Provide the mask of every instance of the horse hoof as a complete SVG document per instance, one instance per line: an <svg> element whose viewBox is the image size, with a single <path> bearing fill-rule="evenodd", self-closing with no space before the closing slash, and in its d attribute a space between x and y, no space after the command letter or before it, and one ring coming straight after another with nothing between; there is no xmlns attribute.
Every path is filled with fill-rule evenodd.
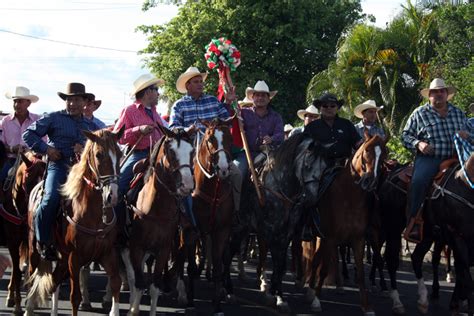
<svg viewBox="0 0 474 316"><path fill-rule="evenodd" d="M313 301L315 297L315 290L309 287L308 287L305 294L305 300L309 303L313 302Z"/></svg>
<svg viewBox="0 0 474 316"><path fill-rule="evenodd" d="M318 298L316 297L315 296L311 304L311 311L318 313L322 312L322 307L320 302Z"/></svg>
<svg viewBox="0 0 474 316"><path fill-rule="evenodd" d="M12 297L11 299L8 299L6 305L7 307L11 308L15 306L15 301Z"/></svg>
<svg viewBox="0 0 474 316"><path fill-rule="evenodd" d="M422 315L423 313L423 315L428 313L428 306L429 306L428 304L424 304L418 303L417 306L418 310Z"/></svg>
<svg viewBox="0 0 474 316"><path fill-rule="evenodd" d="M92 307L90 303L81 303L79 307L79 310L84 311L92 311Z"/></svg>
<svg viewBox="0 0 474 316"><path fill-rule="evenodd" d="M448 283L452 283L454 278L453 274L450 272L448 272L446 278L446 282Z"/></svg>
<svg viewBox="0 0 474 316"><path fill-rule="evenodd" d="M280 312L287 313L291 312L289 306L287 302L283 300L281 296L278 296L277 299L276 306Z"/></svg>
<svg viewBox="0 0 474 316"><path fill-rule="evenodd" d="M396 307L393 307L392 310L393 314L398 315L404 315L406 312L404 306L400 306Z"/></svg>
<svg viewBox="0 0 474 316"><path fill-rule="evenodd" d="M110 310L112 306L112 302L110 301L104 301L106 300L102 301L102 308L105 310Z"/></svg>
<svg viewBox="0 0 474 316"><path fill-rule="evenodd" d="M237 302L237 300L234 294L229 294L225 296L225 299L226 303L231 304L236 304Z"/></svg>

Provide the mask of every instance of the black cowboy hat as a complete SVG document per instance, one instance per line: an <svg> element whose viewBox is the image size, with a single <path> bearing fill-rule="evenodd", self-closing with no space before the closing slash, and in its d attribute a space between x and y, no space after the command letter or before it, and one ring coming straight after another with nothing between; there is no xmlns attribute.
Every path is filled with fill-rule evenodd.
<svg viewBox="0 0 474 316"><path fill-rule="evenodd" d="M85 97L88 99L92 98L90 93L86 93L84 84L78 83L68 83L66 87L66 92L57 92L58 95L61 99L66 100L68 96L81 96Z"/></svg>
<svg viewBox="0 0 474 316"><path fill-rule="evenodd" d="M89 101L93 101L95 105L97 108L101 106L102 100L97 100L95 99L95 95L91 93L88 93L88 99Z"/></svg>
<svg viewBox="0 0 474 316"><path fill-rule="evenodd" d="M338 98L333 94L329 93L323 93L322 95L317 98L313 100L313 105L317 107L318 108L320 108L321 104L326 103L334 103L338 105L338 109L339 108L344 104L344 100L340 99L336 99Z"/></svg>

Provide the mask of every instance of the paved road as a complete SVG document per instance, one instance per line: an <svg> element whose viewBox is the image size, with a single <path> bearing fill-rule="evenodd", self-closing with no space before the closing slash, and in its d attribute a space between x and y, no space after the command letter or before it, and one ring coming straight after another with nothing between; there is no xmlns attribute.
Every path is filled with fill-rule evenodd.
<svg viewBox="0 0 474 316"><path fill-rule="evenodd" d="M250 277L250 281L241 281L233 274L236 295L238 300L236 304L223 303L223 309L226 315L264 316L277 315L284 315L276 310L265 305L264 297L257 289L255 278L255 261L251 260L246 268ZM323 289L322 305L323 311L322 315L340 316L357 315L362 315L358 301L358 290L350 285L346 285L344 294L339 294L332 288ZM407 311L407 315L418 315L416 307L417 293L416 281L411 271L411 264L405 260L401 266L401 270L398 274L400 297ZM304 301L304 292L293 285L289 272L284 281L284 289L291 311L290 315L319 315L311 313L309 304ZM90 283L91 299L94 312L80 312L79 315L101 315L109 313L101 309L101 298L104 293L106 278L103 272L92 272ZM212 310L211 300L212 296L212 285L203 278L196 285L196 298L194 315L212 315ZM440 301L431 303L428 315L439 316L449 315L448 304L454 285L441 281ZM158 303L158 315L176 315L193 314L179 307L175 297L169 297L161 296ZM387 296L380 293L370 293L369 299L377 315L391 315L391 301ZM6 274L0 282L0 315L9 315L13 309L5 307L7 279L11 273L8 269ZM60 302L60 315L70 315L70 304L68 298L68 286L64 285L64 294ZM121 303L120 308L121 314L125 315L128 308L128 292L123 292L120 298ZM145 295L142 300L142 315L147 315L149 298ZM49 309L38 310L38 315L50 315ZM426 274L427 283L431 282L431 275ZM424 271L430 271L427 263ZM5 249L1 248L0 253L6 253ZM440 279L445 280L443 271Z"/></svg>

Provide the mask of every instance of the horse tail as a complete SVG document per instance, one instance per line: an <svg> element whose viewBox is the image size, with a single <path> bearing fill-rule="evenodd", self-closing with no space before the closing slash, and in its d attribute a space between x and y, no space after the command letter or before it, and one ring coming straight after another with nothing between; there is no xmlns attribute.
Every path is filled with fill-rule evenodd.
<svg viewBox="0 0 474 316"><path fill-rule="evenodd" d="M30 287L26 299L28 300L37 298L37 302L38 302L40 306L46 306L47 301L49 297L53 290L52 264L52 262L41 259L36 269L32 275L28 279L25 284Z"/></svg>

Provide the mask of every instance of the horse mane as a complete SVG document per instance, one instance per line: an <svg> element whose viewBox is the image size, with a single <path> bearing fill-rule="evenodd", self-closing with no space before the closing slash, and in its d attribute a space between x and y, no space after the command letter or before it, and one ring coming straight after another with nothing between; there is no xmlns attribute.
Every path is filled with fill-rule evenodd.
<svg viewBox="0 0 474 316"><path fill-rule="evenodd" d="M154 145L152 152L150 156L149 162L149 166L145 175L144 180L145 184L148 180L148 179L152 174L154 165L158 156L160 149L164 142L166 138L166 136L162 136L158 142Z"/></svg>
<svg viewBox="0 0 474 316"><path fill-rule="evenodd" d="M294 135L283 142L272 154L273 158L273 166L276 167L286 165L293 165L296 152L298 147L303 140L309 136L304 133L301 133Z"/></svg>
<svg viewBox="0 0 474 316"><path fill-rule="evenodd" d="M78 199L85 191L86 186L84 186L83 177L92 174L88 167L89 157L94 149L94 142L88 139L86 143L80 159L76 164L72 166L69 173L66 181L61 187L60 191L61 195L70 200ZM105 142L104 145L109 148L116 148L116 142L112 136L112 132L106 129L103 129L92 132L97 136L101 138L101 141Z"/></svg>

